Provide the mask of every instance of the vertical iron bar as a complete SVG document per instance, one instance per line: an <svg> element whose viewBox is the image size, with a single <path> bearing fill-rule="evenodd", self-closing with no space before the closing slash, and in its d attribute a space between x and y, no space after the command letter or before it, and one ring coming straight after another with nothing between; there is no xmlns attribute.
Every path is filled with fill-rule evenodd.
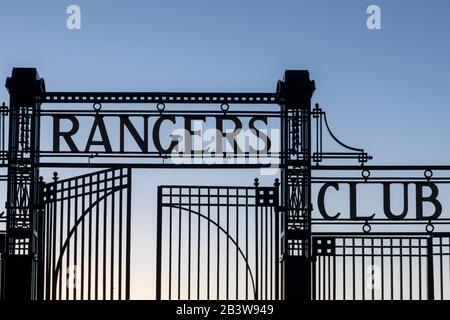
<svg viewBox="0 0 450 320"><path fill-rule="evenodd" d="M178 274L177 273L178 296L178 300L180 300L181 295L181 282L180 284L181 278L181 273L180 275L181 269L181 246L182 240L181 242L182 232L182 217L181 206L179 209L179 213L178 232L178 266L177 270ZM180 187L180 199L179 203L181 204L182 192Z"/></svg>
<svg viewBox="0 0 450 320"><path fill-rule="evenodd" d="M279 224L280 215L279 196L279 180L275 180L274 196L274 200L275 230L275 282L275 300L279 300L280 296L279 293L280 289L279 280L280 282L279 267L279 241L280 233L281 235Z"/></svg>
<svg viewBox="0 0 450 320"><path fill-rule="evenodd" d="M352 294L353 300L356 300L356 278L355 271L356 267L355 260L355 239L356 238L352 237L352 287L353 291Z"/></svg>
<svg viewBox="0 0 450 320"><path fill-rule="evenodd" d="M334 255L333 253L333 282L331 287L333 288L333 300L336 300L336 251Z"/></svg>
<svg viewBox="0 0 450 320"><path fill-rule="evenodd" d="M188 193L188 209L189 207L188 214L188 246L187 244L188 250L188 273L187 271L188 277L188 298L186 299L190 300L191 296L191 249L192 245L191 236L191 227L192 229L191 221L192 217L191 213L192 209L192 205L191 201L192 195L192 191L191 187L187 187Z"/></svg>
<svg viewBox="0 0 450 320"><path fill-rule="evenodd" d="M219 230L220 224L220 189L218 188L216 189L217 193L217 243L217 267L216 265L217 271L217 276L216 280L217 282L217 286L216 291L217 289L217 295L216 299L219 300L220 298L220 228Z"/></svg>
<svg viewBox="0 0 450 320"><path fill-rule="evenodd" d="M93 218L92 216L93 212L93 208L90 208L91 212L89 214L89 218L88 239L88 300L91 300L92 284L91 279L92 281L92 235L93 229L92 222ZM89 191L88 206L91 207L93 202L93 177L91 174L89 177Z"/></svg>
<svg viewBox="0 0 450 320"><path fill-rule="evenodd" d="M132 195L131 191L132 187L132 169L127 167L127 207L126 238L126 273L125 278L126 282L125 286L125 299L130 301L130 279L131 267L130 263L131 255L131 209Z"/></svg>
<svg viewBox="0 0 450 320"><path fill-rule="evenodd" d="M57 192L58 184L56 183L57 177L54 173L54 181L52 185L53 201L52 207L53 215L53 230L52 253L52 260L50 268L51 268L51 299L56 300L57 279L55 277L56 252L57 240L57 213L58 203L57 199L58 191Z"/></svg>
<svg viewBox="0 0 450 320"><path fill-rule="evenodd" d="M162 256L161 258L162 252L162 196L162 187L158 185L157 192L157 240L156 245L157 243L156 250L156 300L161 300L161 277L162 275L161 270ZM170 268L169 271L170 273ZM170 291L170 286L169 289Z"/></svg>
<svg viewBox="0 0 450 320"><path fill-rule="evenodd" d="M249 196L248 194L248 190L246 187L245 192L245 244L245 252L247 257L249 257L249 248L248 239L249 239L248 235L249 231L248 224L248 213L249 215L248 208L249 210L248 201ZM245 289L245 299L248 300L248 287L249 275L249 271L246 265L245 280L245 284L246 282Z"/></svg>
<svg viewBox="0 0 450 320"><path fill-rule="evenodd" d="M343 267L343 279L342 284L343 300L346 300L346 264L347 260L346 253L346 238L342 238L342 242L343 258L342 256L343 263L342 261Z"/></svg>
<svg viewBox="0 0 450 320"><path fill-rule="evenodd" d="M169 273L168 282L169 288L168 297L169 301L171 299L172 287L172 238L173 218L173 212L172 205L171 205L174 199L173 200L172 191L172 187L169 187L169 199L170 203L169 210L169 258ZM181 193L181 188L179 188L179 196Z"/></svg>
<svg viewBox="0 0 450 320"><path fill-rule="evenodd" d="M111 242L110 265L111 272L110 277L110 300L114 300L114 288L115 284L114 279L114 273L115 253L114 249L115 239L115 218L116 220L115 211L116 213L115 207L116 179L115 175L116 171L117 170L112 170L111 185L111 238Z"/></svg>
<svg viewBox="0 0 450 320"><path fill-rule="evenodd" d="M256 295L255 300L259 300L259 293L260 289L259 280L259 238L258 234L259 234L258 230L259 226L258 221L258 217L259 207L257 203L255 205L255 253L256 257L255 261L256 261L255 273L256 291ZM255 189L255 197L256 197L258 190L257 186ZM256 198L255 201L256 203Z"/></svg>
<svg viewBox="0 0 450 320"><path fill-rule="evenodd" d="M82 226L82 231L81 229L82 234L81 245L81 296L80 300L84 300L84 293L85 271L85 221L85 217L83 217L81 222ZM83 177L81 182L82 188L81 190L82 194L81 214L82 212L83 216L86 209L86 184L85 177Z"/></svg>
<svg viewBox="0 0 450 320"><path fill-rule="evenodd" d="M265 243L265 252L264 256L265 264L265 285L264 283L265 291L265 300L269 299L268 298L268 213L267 211L268 209L266 205L264 205L264 216L265 223L264 227L265 227L264 233Z"/></svg>
<svg viewBox="0 0 450 320"><path fill-rule="evenodd" d="M381 300L384 300L384 289L385 291L384 284L384 267L385 263L384 258L384 238L380 238L381 248Z"/></svg>
<svg viewBox="0 0 450 320"><path fill-rule="evenodd" d="M103 255L102 260L102 290L103 300L106 300L107 283L106 281L107 277L106 272L107 274L107 265L106 267L107 259L107 255L106 257L107 251L107 214L108 206L107 208L108 201L107 203L108 197L107 198L108 190L108 172L104 172L104 187L103 198L104 196L103 205L103 222L102 220L103 226L103 247L102 251Z"/></svg>
<svg viewBox="0 0 450 320"><path fill-rule="evenodd" d="M210 230L211 228L210 223L211 219L210 214L211 209L210 205L211 201L210 188L209 186L207 189L207 215L208 219L207 228L207 300L211 299L210 298Z"/></svg>
<svg viewBox="0 0 450 320"><path fill-rule="evenodd" d="M270 259L269 263L270 267L270 300L273 300L273 292L274 288L273 284L273 274L274 270L273 266L274 262L274 254L273 249L274 251L273 242L273 211L273 207L270 207L266 210L270 210L269 213L269 220L270 224L269 229L270 249L269 251L270 253Z"/></svg>
<svg viewBox="0 0 450 320"><path fill-rule="evenodd" d="M62 253L63 238L64 224L64 214L65 216L64 206L65 198L64 200L65 188L65 184L63 181L61 184L61 198L60 202L61 204L60 225L60 231L59 252L60 256ZM61 262L61 269L59 273L59 284L58 288L59 300L63 300L62 295L63 274L63 265ZM60 257L61 259L64 257Z"/></svg>
<svg viewBox="0 0 450 320"><path fill-rule="evenodd" d="M427 296L428 300L434 300L434 263L433 258L434 260L433 247L433 237L431 236L427 238Z"/></svg>
<svg viewBox="0 0 450 320"><path fill-rule="evenodd" d="M100 203L96 203L96 213L95 234L95 281L94 285L95 291L95 297L94 295L95 300L98 300L98 293L99 277L98 273L99 259L99 226L100 224L99 219L100 213L100 209L99 207ZM100 197L100 174L96 174L96 186L97 184L96 193L96 202L98 202Z"/></svg>
<svg viewBox="0 0 450 320"><path fill-rule="evenodd" d="M400 241L400 278L400 300L403 300L403 290L404 292L403 283L403 240L405 239L401 238Z"/></svg>
<svg viewBox="0 0 450 320"><path fill-rule="evenodd" d="M393 240L394 239L390 238L390 271L391 289L391 300L394 300L394 271L395 273L394 266L393 261L394 261L393 257L394 255Z"/></svg>
<svg viewBox="0 0 450 320"><path fill-rule="evenodd" d="M80 279L78 279L78 255L78 229L77 225L78 213L78 180L78 178L74 179L75 189L74 202L74 222L73 226L75 227L74 236L74 262L75 282L73 288L73 299L77 301L77 291L79 290L78 285Z"/></svg>
<svg viewBox="0 0 450 320"><path fill-rule="evenodd" d="M201 189L199 186L198 191L198 227L197 234L198 232L197 245L197 300L200 300L200 278L201 272L200 274L201 266L200 268L201 258L201 247L200 243L201 239L201 214L200 216L201 210L201 204L200 206L201 200Z"/></svg>
<svg viewBox="0 0 450 320"><path fill-rule="evenodd" d="M442 240L442 236L439 236L439 255L440 263L439 267L440 271L440 300L444 300L444 294L443 290L444 286L443 281L443 250L442 245L443 247Z"/></svg>
<svg viewBox="0 0 450 320"><path fill-rule="evenodd" d="M229 216L229 190L227 187L226 192L226 230L227 234L226 243L226 300L229 300L229 271L230 267L229 258L229 241L228 236L230 235Z"/></svg>
<svg viewBox="0 0 450 320"><path fill-rule="evenodd" d="M236 291L235 300L239 300L239 268L238 270L239 264L239 250L238 252L239 246L239 189L235 189L236 191L236 206L235 210L236 210L235 214L236 218L236 236L235 257L236 270L235 289Z"/></svg>
<svg viewBox="0 0 450 320"><path fill-rule="evenodd" d="M50 265L52 249L51 246L52 232L53 228L52 221L53 214L52 209L52 204L51 195L49 191L49 187L53 185L49 183L45 185L44 190L44 199L46 207L45 212L45 217L47 221L46 236L46 248L45 255L46 263L45 292L44 299L49 301L50 297L50 276L51 272Z"/></svg>
<svg viewBox="0 0 450 320"><path fill-rule="evenodd" d="M119 193L119 232L118 237L119 241L118 250L118 294L119 300L122 300L122 286L123 278L122 280L123 268L123 241L123 206L124 208L123 201L123 193L124 183L123 181L124 177L123 168L120 168L119 171L120 177L119 182L120 186ZM128 181L127 182L126 187L129 188Z"/></svg>
<svg viewBox="0 0 450 320"><path fill-rule="evenodd" d="M362 285L362 300L366 300L365 297L365 240L366 240L365 238L361 238L362 250L362 269L361 267L362 279L361 283Z"/></svg>
<svg viewBox="0 0 450 320"><path fill-rule="evenodd" d="M370 238L371 242L371 258L372 272L374 272L373 268L375 267L374 258L374 239L372 238ZM372 283L371 298L373 301L375 298L375 285L376 284ZM375 281L375 279L371 280L374 281Z"/></svg>
<svg viewBox="0 0 450 320"><path fill-rule="evenodd" d="M413 239L409 238L409 300L413 300L413 289L412 291L413 278L412 273L413 275L412 262L413 257L412 244L412 240Z"/></svg>
<svg viewBox="0 0 450 320"><path fill-rule="evenodd" d="M424 239L420 238L422 239L419 239L419 300L422 300L422 280L423 282L422 275L422 255L423 245Z"/></svg>

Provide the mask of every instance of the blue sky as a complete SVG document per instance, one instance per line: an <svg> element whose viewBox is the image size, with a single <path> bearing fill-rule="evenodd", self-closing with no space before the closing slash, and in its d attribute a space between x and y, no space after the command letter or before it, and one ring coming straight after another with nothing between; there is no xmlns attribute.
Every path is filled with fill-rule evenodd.
<svg viewBox="0 0 450 320"><path fill-rule="evenodd" d="M317 88L312 102L319 102L327 112L330 123L338 137L348 144L364 148L376 157L373 163L449 164L450 160L449 126L450 112L450 2L444 0L346 1L239 1L235 0L221 1L82 1L59 1L55 0L29 1L18 0L0 2L0 79L6 79L14 66L36 67L43 78L49 91L251 91L273 92L285 69L309 69ZM164 171L148 173L154 186L169 181L176 183L192 181L194 174L199 184L211 182L211 172L183 171L182 175ZM366 9L371 3L381 7L382 30L368 30L366 26ZM66 25L66 9L71 3L81 7L81 30L67 30ZM226 173L218 170L215 174L225 184L238 180L243 184L250 184L255 173ZM147 230L142 227L136 234L142 250L147 250L149 259L153 253ZM144 217L149 198L136 198L135 207ZM137 176L137 189L147 185L148 178ZM8 101L8 92L4 88L0 93L0 101ZM146 290L141 296L149 296Z"/></svg>
<svg viewBox="0 0 450 320"><path fill-rule="evenodd" d="M273 91L284 69L309 69L318 86L313 100L325 106L336 133L348 143L364 147L374 154L377 162L422 163L448 162L450 156L442 138L448 134L447 117L449 113L450 45L448 38L450 4L446 1L194 1L19 1L1 2L0 9L0 31L2 46L0 73L5 78L14 66L36 66L46 81L48 90L120 90ZM382 14L382 30L367 30L366 25L366 9L369 4L379 4ZM71 4L79 4L82 14L82 30L66 29L66 7ZM0 94L1 100L7 100L7 93L4 89Z"/></svg>

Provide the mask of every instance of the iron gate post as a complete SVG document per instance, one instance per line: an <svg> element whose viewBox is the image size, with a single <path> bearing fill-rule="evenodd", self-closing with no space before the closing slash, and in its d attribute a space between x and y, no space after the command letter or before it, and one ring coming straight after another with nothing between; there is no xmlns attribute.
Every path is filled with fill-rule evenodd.
<svg viewBox="0 0 450 320"><path fill-rule="evenodd" d="M37 203L34 217L33 222L33 229L36 234L34 240L35 244L34 255L36 263L35 274L35 291L34 298L38 300L44 300L44 289L45 285L44 280L45 271L44 266L45 260L44 251L44 247L45 243L44 239L46 231L44 222L45 212L44 195L45 183L42 176L39 176L39 181L37 199L38 203Z"/></svg>
<svg viewBox="0 0 450 320"><path fill-rule="evenodd" d="M311 99L315 89L315 83L310 79L308 70L286 70L282 81L278 81L277 92L277 97L282 109L281 126L281 155L281 198L283 211L282 250L283 297L287 300L311 300L311 209L311 123L310 119L311 107Z"/></svg>
<svg viewBox="0 0 450 320"><path fill-rule="evenodd" d="M37 236L35 228L37 226L39 209L39 183L38 179L39 147L39 113L40 105L37 101L37 96L45 92L44 80L39 77L36 68L13 68L11 77L7 78L6 85L10 95L10 106L8 154L8 179L6 208L7 212L7 237L5 266L6 270L5 293L5 300L29 300L37 298L37 273L38 267Z"/></svg>

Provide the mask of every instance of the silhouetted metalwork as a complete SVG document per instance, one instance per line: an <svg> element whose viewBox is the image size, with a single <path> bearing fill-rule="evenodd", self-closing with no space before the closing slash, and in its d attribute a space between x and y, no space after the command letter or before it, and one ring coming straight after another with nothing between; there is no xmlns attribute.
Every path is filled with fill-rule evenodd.
<svg viewBox="0 0 450 320"><path fill-rule="evenodd" d="M373 157L367 154L363 149L359 148L352 147L347 145L338 139L331 130L327 120L326 113L320 107L317 103L312 111L312 116L315 120L315 128L316 146L315 151L312 155L313 162L317 165L325 159L356 159L362 164L366 163L367 161L372 159ZM340 146L344 148L345 152L323 152L323 130L324 124L327 131L332 140Z"/></svg>
<svg viewBox="0 0 450 320"><path fill-rule="evenodd" d="M129 299L130 295L131 205L130 197L131 193L131 170L126 168L111 169L84 175L69 179L59 180L55 173L54 182L43 185L43 218L41 234L42 238L42 295L43 299L61 300L76 299L101 300L112 300Z"/></svg>
<svg viewBox="0 0 450 320"><path fill-rule="evenodd" d="M276 299L299 300L417 300L450 299L450 219L440 216L444 212L439 193L450 182L448 165L371 165L366 163L373 158L365 151L342 142L333 132L322 108L317 103L313 109L310 102L316 86L306 71L287 70L273 93L103 92L46 92L44 82L34 68L15 68L6 84L10 94L10 104L0 106L0 167L8 170L0 179L7 184L6 212L0 213L0 298L10 300L129 299L132 290L130 282L131 220L131 169L183 168L280 169L280 179L272 186L199 186L159 186L157 212L156 299ZM217 133L215 149L192 150L191 138L199 133L192 126L193 121L210 122ZM105 170L61 180L55 174L53 182L39 179L40 168L101 168ZM358 210L361 187L378 187L381 200L375 214ZM161 141L163 124L181 125L187 134L183 145L173 134L168 144ZM240 149L236 139L245 126L249 136L263 142L264 149ZM264 133L260 126L280 129L280 135L275 137ZM345 189L345 200L331 201L326 197L341 195ZM232 147L231 153L221 146L224 136ZM231 137L226 135L225 122L232 123ZM126 104L152 105L152 108L132 108ZM53 130L41 129L47 123L53 124ZM110 132L115 132L119 142L110 139ZM415 216L411 217L410 203L414 203ZM90 133L83 140L77 135L81 132ZM81 129L82 123L88 120L89 128ZM181 109L178 105L196 106ZM109 129L114 120L117 126ZM49 139L51 146L43 144Z"/></svg>
<svg viewBox="0 0 450 320"><path fill-rule="evenodd" d="M449 254L449 234L399 236L395 233L374 233L369 235L353 234L330 234L326 236L313 236L313 241L315 261L313 265L313 299L318 300L444 300L450 299ZM379 276L379 284L373 282L373 276Z"/></svg>
<svg viewBox="0 0 450 320"><path fill-rule="evenodd" d="M36 69L25 69L13 68L12 77L7 79L6 86L10 94L9 123L9 139L7 157L8 168L7 177L7 195L6 208L7 212L6 233L5 274L4 284L5 288L5 298L10 299L28 299L36 298L36 287L38 263L37 256L39 255L37 241L39 218L39 185L38 181L39 147L40 143L39 118L40 104L36 101L36 97L45 91L44 81L39 76Z"/></svg>
<svg viewBox="0 0 450 320"><path fill-rule="evenodd" d="M279 277L279 228L280 227L278 180L273 187L260 187L257 180L254 187L159 186L158 191L157 245L157 276L156 299L225 299L229 300L246 299L279 299L280 286Z"/></svg>

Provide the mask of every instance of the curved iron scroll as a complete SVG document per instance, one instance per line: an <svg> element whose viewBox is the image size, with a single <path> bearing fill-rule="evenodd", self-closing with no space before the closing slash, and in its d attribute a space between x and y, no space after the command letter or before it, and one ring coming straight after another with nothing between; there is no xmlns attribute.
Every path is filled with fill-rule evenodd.
<svg viewBox="0 0 450 320"><path fill-rule="evenodd" d="M369 160L373 159L364 149L360 148L356 148L348 145L338 139L331 129L328 122L326 114L319 106L317 103L311 114L316 120L316 150L313 154L312 158L316 165L324 159L355 159L362 164L366 163ZM332 140L345 149L349 151L343 152L329 152L323 151L323 122L325 123L325 127Z"/></svg>

